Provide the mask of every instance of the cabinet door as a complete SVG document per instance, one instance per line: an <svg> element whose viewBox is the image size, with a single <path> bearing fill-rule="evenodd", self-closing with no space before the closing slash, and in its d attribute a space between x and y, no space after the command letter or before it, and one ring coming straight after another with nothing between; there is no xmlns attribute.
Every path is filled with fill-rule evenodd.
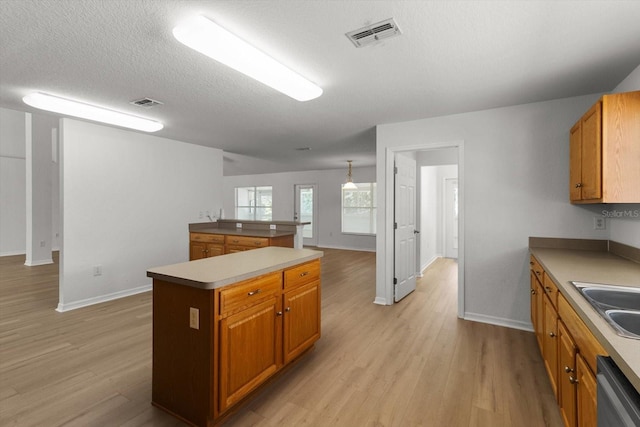
<svg viewBox="0 0 640 427"><path fill-rule="evenodd" d="M316 281L284 293L284 362L287 363L302 353L320 338L320 330L321 326L320 321L320 282Z"/></svg>
<svg viewBox="0 0 640 427"><path fill-rule="evenodd" d="M196 260L205 258L207 255L207 244L202 242L191 241L190 244L190 260Z"/></svg>
<svg viewBox="0 0 640 427"><path fill-rule="evenodd" d="M544 312L544 324L543 347L543 355L546 367L554 394L557 398L557 381L558 375L557 352L558 348L557 331L557 313L546 294L543 298Z"/></svg>
<svg viewBox="0 0 640 427"><path fill-rule="evenodd" d="M597 387L596 378L580 354L576 355L576 372L578 384L577 387L577 418L579 427L597 427Z"/></svg>
<svg viewBox="0 0 640 427"><path fill-rule="evenodd" d="M224 246L219 244L207 244L207 256L210 257L222 255L224 254Z"/></svg>
<svg viewBox="0 0 640 427"><path fill-rule="evenodd" d="M230 406L239 401L248 393L277 371L280 365L282 344L282 317L280 312L281 302L280 297L275 297L220 320L220 412L224 411Z"/></svg>
<svg viewBox="0 0 640 427"><path fill-rule="evenodd" d="M531 316L534 332L541 352L542 351L543 345L543 335L544 309L542 300L544 296L541 285L539 283L535 273L531 270L531 299L530 303L531 307Z"/></svg>
<svg viewBox="0 0 640 427"><path fill-rule="evenodd" d="M582 194L581 190L582 182L582 156L581 143L582 133L581 120L579 120L570 131L570 176L569 183L570 201L578 201L582 199Z"/></svg>
<svg viewBox="0 0 640 427"><path fill-rule="evenodd" d="M559 359L558 400L562 417L566 427L576 427L576 381L577 377L576 368L576 346L574 341L562 321L558 321L559 348L558 357Z"/></svg>
<svg viewBox="0 0 640 427"><path fill-rule="evenodd" d="M581 119L582 134L581 141L581 196L582 200L598 199L602 198L602 102L597 102Z"/></svg>

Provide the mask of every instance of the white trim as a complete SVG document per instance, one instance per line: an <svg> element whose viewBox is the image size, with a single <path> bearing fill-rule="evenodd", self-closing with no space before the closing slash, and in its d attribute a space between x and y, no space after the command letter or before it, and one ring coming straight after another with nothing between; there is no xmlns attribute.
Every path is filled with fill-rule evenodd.
<svg viewBox="0 0 640 427"><path fill-rule="evenodd" d="M530 322L517 321L512 319L490 316L482 314L474 313L469 313L467 312L464 317L464 320L472 321L482 323L489 324L521 330L531 332L533 332L533 328Z"/></svg>
<svg viewBox="0 0 640 427"><path fill-rule="evenodd" d="M376 249L362 248L357 248L341 246L331 245L323 245L325 244L321 245L315 246L319 251L323 248L331 249L348 250L353 251L372 252L376 252ZM314 246L310 246L310 247L314 247Z"/></svg>
<svg viewBox="0 0 640 427"><path fill-rule="evenodd" d="M12 251L0 252L0 257L11 256L22 255L26 255L26 253L24 250L20 250L18 251Z"/></svg>
<svg viewBox="0 0 640 427"><path fill-rule="evenodd" d="M146 292L152 290L152 284L147 284L147 285L125 290L86 299L66 304L60 302L55 310L58 312L64 312L72 310L113 300Z"/></svg>
<svg viewBox="0 0 640 427"><path fill-rule="evenodd" d="M421 266L419 274L420 274L420 277L422 277L425 270L429 267L437 260L440 258L444 257L443 256L439 254L436 254L422 266Z"/></svg>
<svg viewBox="0 0 640 427"><path fill-rule="evenodd" d="M27 266L37 266L44 265L53 264L53 259L51 258L42 260L34 261L25 261L24 265Z"/></svg>
<svg viewBox="0 0 640 427"><path fill-rule="evenodd" d="M379 305L392 305L386 302L388 301L386 300L385 299L380 297L376 297L373 303Z"/></svg>
<svg viewBox="0 0 640 427"><path fill-rule="evenodd" d="M393 301L393 260L394 256L393 217L394 178L393 163L396 152L411 151L424 151L441 148L456 148L458 156L459 208L458 283L458 318L464 318L464 285L465 281L464 270L464 248L465 244L464 233L464 140L393 147L385 147L384 162L378 162L384 166L377 168L381 171L382 178L378 177L378 196L384 187L383 197L378 198L378 227L384 228L378 231L378 235L383 237L377 241L381 262L377 264L376 285L376 300ZM380 200L384 199L384 207L380 206ZM381 180L385 185L379 185Z"/></svg>

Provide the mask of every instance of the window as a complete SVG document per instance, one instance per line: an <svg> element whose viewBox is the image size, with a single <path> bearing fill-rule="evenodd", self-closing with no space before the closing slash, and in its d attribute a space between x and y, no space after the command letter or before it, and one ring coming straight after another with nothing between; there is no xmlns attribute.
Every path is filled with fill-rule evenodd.
<svg viewBox="0 0 640 427"><path fill-rule="evenodd" d="M235 219L272 221L272 186L263 186L261 187L235 187Z"/></svg>
<svg viewBox="0 0 640 427"><path fill-rule="evenodd" d="M345 189L343 184L342 193L342 233L367 234L376 234L376 208L377 204L376 187L376 183L356 183L357 189Z"/></svg>

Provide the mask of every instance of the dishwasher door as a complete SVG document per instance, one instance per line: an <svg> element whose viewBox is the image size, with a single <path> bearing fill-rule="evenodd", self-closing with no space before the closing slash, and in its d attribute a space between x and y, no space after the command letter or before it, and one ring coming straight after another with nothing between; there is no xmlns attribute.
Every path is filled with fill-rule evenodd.
<svg viewBox="0 0 640 427"><path fill-rule="evenodd" d="M598 356L597 365L598 369L597 378L597 405L598 427L635 427L640 426L640 395L638 392L619 369L610 357Z"/></svg>

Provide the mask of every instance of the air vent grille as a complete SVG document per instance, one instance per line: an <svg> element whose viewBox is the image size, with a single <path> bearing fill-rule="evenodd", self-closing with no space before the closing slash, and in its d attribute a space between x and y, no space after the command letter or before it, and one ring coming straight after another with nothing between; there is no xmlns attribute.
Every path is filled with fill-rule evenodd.
<svg viewBox="0 0 640 427"><path fill-rule="evenodd" d="M147 108L153 107L159 105L163 105L163 103L159 101L148 98L144 98L137 100L129 102L131 103L131 104Z"/></svg>
<svg viewBox="0 0 640 427"><path fill-rule="evenodd" d="M357 48L363 47L377 42L384 39L400 35L401 31L392 17L388 19L347 33L345 34Z"/></svg>

